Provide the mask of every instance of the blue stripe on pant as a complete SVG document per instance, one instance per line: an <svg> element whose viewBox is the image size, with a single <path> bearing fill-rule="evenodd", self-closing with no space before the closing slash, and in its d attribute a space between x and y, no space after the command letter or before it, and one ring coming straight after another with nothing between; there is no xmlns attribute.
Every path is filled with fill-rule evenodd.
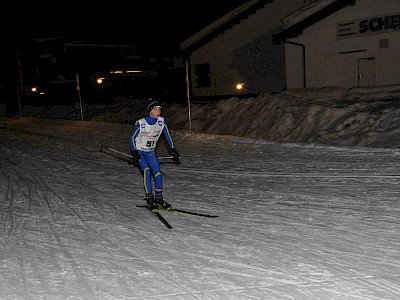
<svg viewBox="0 0 400 300"><path fill-rule="evenodd" d="M160 169L160 165L156 155L155 151L137 151L140 155L139 165L142 171L143 175L143 179L144 189L146 194L150 194L153 192L152 183L152 179L154 179L154 186L155 196L162 196L163 183L162 176Z"/></svg>

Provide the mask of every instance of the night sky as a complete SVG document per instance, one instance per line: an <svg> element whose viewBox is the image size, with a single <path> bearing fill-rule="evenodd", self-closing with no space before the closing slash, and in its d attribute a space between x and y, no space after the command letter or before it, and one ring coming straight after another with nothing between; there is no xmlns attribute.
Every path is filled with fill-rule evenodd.
<svg viewBox="0 0 400 300"><path fill-rule="evenodd" d="M0 19L0 26L2 30L2 41L0 49L0 84L10 80L14 81L17 50L24 49L29 52L30 45L34 39L43 38L63 37L68 40L101 43L134 45L139 53L145 52L165 57L178 52L180 43L195 33L235 8L246 2L245 0L217 0L187 1L183 2L179 1L122 1L114 0L106 2L102 1L81 1L71 0L67 1L43 2L33 1L24 3L12 1L2 3L8 9L3 11L4 17Z"/></svg>
<svg viewBox="0 0 400 300"><path fill-rule="evenodd" d="M179 52L179 44L189 37L235 8L246 2L245 0L220 0L184 1L120 1L116 0L108 1L90 1L78 0L45 2L33 1L24 3L6 0L2 5L8 9L3 11L3 16L0 20L0 26L2 30L2 41L0 49L0 87L14 85L17 72L17 52L22 53L26 57L34 47L34 40L42 38L63 38L67 41L81 41L91 43L118 44L133 45L138 53L163 57L167 57Z"/></svg>
<svg viewBox="0 0 400 300"><path fill-rule="evenodd" d="M13 36L17 36L17 45L32 38L64 36L79 40L99 40L112 43L116 42L129 44L162 52L176 49L180 42L246 1L242 0L223 0L213 1L209 0L195 1L147 1L113 1L104 3L98 2L75 1L55 2L45 5L36 2L15 8L16 17L10 29Z"/></svg>

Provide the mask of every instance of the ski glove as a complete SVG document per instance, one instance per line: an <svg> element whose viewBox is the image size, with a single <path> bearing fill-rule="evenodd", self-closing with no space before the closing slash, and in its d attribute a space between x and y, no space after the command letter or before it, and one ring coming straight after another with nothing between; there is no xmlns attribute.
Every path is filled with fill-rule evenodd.
<svg viewBox="0 0 400 300"><path fill-rule="evenodd" d="M140 154L139 154L137 150L131 150L131 152L133 160L132 162L135 167L139 167Z"/></svg>
<svg viewBox="0 0 400 300"><path fill-rule="evenodd" d="M175 148L172 148L171 150L171 154L173 158L172 157L173 163L178 164L180 164L180 160L179 162L180 156L178 152L177 152Z"/></svg>

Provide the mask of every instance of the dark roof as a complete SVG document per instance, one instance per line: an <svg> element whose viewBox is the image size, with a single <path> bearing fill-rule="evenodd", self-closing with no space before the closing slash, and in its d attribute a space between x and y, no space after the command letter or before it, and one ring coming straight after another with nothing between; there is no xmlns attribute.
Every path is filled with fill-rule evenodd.
<svg viewBox="0 0 400 300"><path fill-rule="evenodd" d="M281 19L282 23L282 30L273 36L273 40L274 44L279 44L284 40L296 37L301 34L303 30L307 28L348 5L354 5L356 0L316 0L296 11L292 14ZM180 45L181 51L183 56L189 55L194 51L203 46L229 29L240 23L244 19L250 15L255 13L266 5L273 2L273 0L250 0L201 30L184 41ZM286 27L284 23L285 19L291 20L293 14L296 20Z"/></svg>
<svg viewBox="0 0 400 300"><path fill-rule="evenodd" d="M296 37L301 34L302 34L303 30L309 27L346 6L355 4L355 0L337 0L339 1L334 1L314 12L306 15L302 18L296 23L287 28L285 28L280 32L274 35L273 36L273 44L279 44L283 41L292 38ZM315 3L312 3L308 6L311 6Z"/></svg>
<svg viewBox="0 0 400 300"><path fill-rule="evenodd" d="M258 10L262 8L267 4L273 2L273 0L251 0L253 1L248 1L239 7L208 26L191 37L182 43L181 46L182 54L185 55L189 54L208 43L213 39L222 34L227 30L231 28L235 25L240 23L241 20L246 19L249 15L253 14Z"/></svg>

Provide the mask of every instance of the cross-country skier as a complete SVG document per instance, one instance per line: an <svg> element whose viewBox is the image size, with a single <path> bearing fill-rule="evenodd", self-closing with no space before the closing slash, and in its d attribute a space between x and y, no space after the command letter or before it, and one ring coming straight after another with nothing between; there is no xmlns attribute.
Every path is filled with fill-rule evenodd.
<svg viewBox="0 0 400 300"><path fill-rule="evenodd" d="M145 193L146 193L145 198L148 207L155 208L170 209L171 205L163 200L163 179L161 174L159 161L155 150L160 136L163 133L168 143L173 160L174 163L179 164L180 155L175 148L166 119L161 116L162 105L157 101L151 101L147 107L147 116L136 121L135 126L130 136L130 145L133 158L133 164L141 170L143 177L143 181ZM152 181L154 180L154 192L153 194Z"/></svg>

